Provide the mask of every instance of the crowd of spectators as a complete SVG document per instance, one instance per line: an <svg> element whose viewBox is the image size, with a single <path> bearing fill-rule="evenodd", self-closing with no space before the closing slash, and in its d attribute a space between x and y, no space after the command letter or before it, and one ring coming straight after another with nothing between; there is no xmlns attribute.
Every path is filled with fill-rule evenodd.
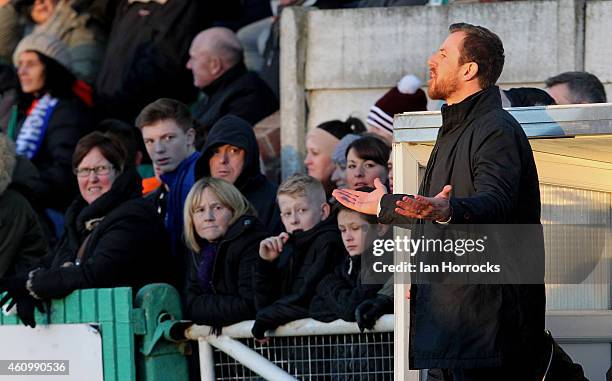
<svg viewBox="0 0 612 381"><path fill-rule="evenodd" d="M305 171L280 182L262 174L259 148L253 126L280 107L274 83L262 79L265 47L273 46L275 17L266 1L248 1L232 16L206 2L183 0L0 0L0 291L8 292L0 304L9 310L13 305L24 324L34 326L34 308L44 309L46 300L64 297L75 289L126 286L137 288L152 282L169 282L182 293L187 318L215 329L240 321L253 319L252 336L265 343L266 332L293 320L310 317L323 321L357 321L361 328L371 328L382 314L393 311L393 286L362 284L360 256L369 251L374 239L389 233L389 227L336 203L330 193L339 187L371 192L381 181L389 191L393 188L391 144L394 113L427 110L427 98L418 78L408 74L371 106L366 122L354 117L321 123L306 134ZM501 90L502 99L511 106L606 102L605 90L597 78L584 72L568 72L547 79L545 90L528 88ZM321 8L421 4L425 1L360 1L313 1ZM280 5L312 6L311 2L283 0Z"/></svg>

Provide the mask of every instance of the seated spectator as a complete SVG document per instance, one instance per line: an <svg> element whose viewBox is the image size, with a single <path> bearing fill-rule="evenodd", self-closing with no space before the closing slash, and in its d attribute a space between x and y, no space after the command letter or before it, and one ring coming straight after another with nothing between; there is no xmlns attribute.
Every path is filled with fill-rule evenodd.
<svg viewBox="0 0 612 381"><path fill-rule="evenodd" d="M0 63L0 132L6 133L11 119L17 118L17 109L16 104L18 101L19 92L18 91L20 86L18 76L14 69L13 65L4 64Z"/></svg>
<svg viewBox="0 0 612 381"><path fill-rule="evenodd" d="M22 27L19 21L19 14L11 0L0 0L0 63L10 63L13 52L22 35Z"/></svg>
<svg viewBox="0 0 612 381"><path fill-rule="evenodd" d="M331 176L331 180L335 188L347 188L346 177L346 152L349 145L356 140L358 140L361 136L354 134L347 134L339 141L334 150L332 156L332 160L335 165L335 169Z"/></svg>
<svg viewBox="0 0 612 381"><path fill-rule="evenodd" d="M40 176L36 189L36 198L32 203L36 210L52 209L63 213L78 191L72 174L71 159L77 141L91 130L91 120L88 108L82 99L73 92L74 77L70 70L70 56L64 43L51 35L36 33L27 36L18 45L13 57L17 69L23 97L18 105L18 117L16 123L8 126L7 134L16 140L17 154L26 156L38 169Z"/></svg>
<svg viewBox="0 0 612 381"><path fill-rule="evenodd" d="M158 172L163 185L146 197L152 202L165 223L166 228L170 235L173 254L185 259L185 248L182 242L181 233L183 226L183 215L184 203L191 188L195 182L195 165L201 154L194 149L195 131L193 127L194 121L187 106L173 99L161 98L145 107L138 116L135 123L137 128L141 131L145 146L154 166Z"/></svg>
<svg viewBox="0 0 612 381"><path fill-rule="evenodd" d="M277 110L279 106L277 98L264 82L255 73L247 71L243 61L243 53L242 48L234 32L226 28L215 27L202 31L193 41L189 50L190 58L186 66L193 72L193 85L204 92L204 98L195 105L194 112L194 117L200 122L201 126L197 133L196 147L202 148L206 134L221 117L228 114L232 114L242 118L253 125Z"/></svg>
<svg viewBox="0 0 612 381"><path fill-rule="evenodd" d="M395 114L418 111L427 111L427 97L421 88L420 90L421 82L415 75L406 75L400 79L397 85L388 91L371 107L367 117L368 132L378 135L386 141L388 145L391 145L393 140L393 118Z"/></svg>
<svg viewBox="0 0 612 381"><path fill-rule="evenodd" d="M338 203L337 221L347 255L342 263L337 266L334 271L323 278L316 288L316 294L310 305L310 316L318 321L329 322L340 319L350 322L355 321L355 311L359 304L368 299L374 297L381 287L380 283L376 285L373 280L364 275L369 270L362 267L362 256L372 252L372 246L375 239L383 237L390 226L378 224L376 216L363 214L350 209ZM371 191L373 188L359 188L363 191ZM364 279L370 282L365 284Z"/></svg>
<svg viewBox="0 0 612 381"><path fill-rule="evenodd" d="M358 118L350 117L345 121L333 120L322 123L315 128L310 130L306 137L306 156L304 162L309 176L313 177L322 183L328 198L334 188L334 184L331 179L333 173L336 167L332 158L333 153L340 140L347 134L357 134L365 132L365 126Z"/></svg>
<svg viewBox="0 0 612 381"><path fill-rule="evenodd" d="M196 33L209 25L211 16L207 9L213 1L176 0L168 1L148 1L116 0L114 5L107 5L106 10L114 13L106 51L101 67L96 79L96 109L97 121L109 118L119 119L131 124L142 109L148 104L160 98L173 98L185 103L192 103L196 97L196 91L192 85L191 73L185 67L188 57L189 45Z"/></svg>
<svg viewBox="0 0 612 381"><path fill-rule="evenodd" d="M202 156L196 167L196 178L207 177L219 178L227 181L234 185L247 199L254 206L259 218L271 234L279 234L282 230L279 211L275 198L277 186L269 181L261 172L259 149L252 126L244 120L234 115L226 115L217 121L212 128L202 151Z"/></svg>
<svg viewBox="0 0 612 381"><path fill-rule="evenodd" d="M102 62L106 40L106 34L101 25L86 12L77 12L72 5L75 1L63 0L36 0L32 6L29 15L35 25L33 32L50 34L56 36L66 44L71 57L71 70L77 78L81 79L88 83L93 84Z"/></svg>
<svg viewBox="0 0 612 381"><path fill-rule="evenodd" d="M5 134L0 134L0 259L0 278L7 275L26 270L30 264L46 254L47 250L47 244L36 214L23 194L17 191L17 187L11 187L17 180L14 175L16 164L15 148L13 143Z"/></svg>
<svg viewBox="0 0 612 381"><path fill-rule="evenodd" d="M388 176L388 171L387 167L391 149L383 140L375 136L365 136L350 144L347 149L346 154L347 165L346 168L346 182L349 189L356 189L362 187L374 187L374 179L379 178L382 182L386 183Z"/></svg>
<svg viewBox="0 0 612 381"><path fill-rule="evenodd" d="M576 72L565 72L549 78L545 82L546 86L546 90L558 105L568 104L607 103L606 91L600 80L594 75L586 72L574 71Z"/></svg>
<svg viewBox="0 0 612 381"><path fill-rule="evenodd" d="M17 312L23 323L34 327L34 307L49 299L63 298L76 289L119 287L131 287L136 291L145 284L172 280L168 270L170 260L166 231L150 203L141 197L141 180L135 169L126 169L126 151L116 138L106 136L99 132L94 132L79 140L73 156L73 167L77 177L80 193L66 213L65 231L59 244L44 264L28 273L22 273L0 280L0 292L7 291L8 295L0 304L17 303Z"/></svg>
<svg viewBox="0 0 612 381"><path fill-rule="evenodd" d="M268 235L264 226L256 217L256 212L252 206L236 188L226 181L212 178L205 178L197 181L189 193L185 205L185 219L184 235L186 243L191 251L190 267L185 307L187 317L196 323L208 325L219 329L224 326L255 318L255 310L252 283L252 270L258 255L259 242Z"/></svg>
<svg viewBox="0 0 612 381"><path fill-rule="evenodd" d="M553 105L556 104L554 99L544 90L536 88L522 87L520 88L500 89L500 93L503 107L518 107L541 106Z"/></svg>
<svg viewBox="0 0 612 381"><path fill-rule="evenodd" d="M277 195L283 224L287 232L266 239L261 242L259 249L260 258L256 262L254 274L255 305L258 310L252 332L257 340L264 340L265 332L291 321L308 317L308 310L317 285L326 274L331 273L343 256L343 246L335 217L330 215L330 210L322 184L312 177L305 175L293 175L280 185Z"/></svg>

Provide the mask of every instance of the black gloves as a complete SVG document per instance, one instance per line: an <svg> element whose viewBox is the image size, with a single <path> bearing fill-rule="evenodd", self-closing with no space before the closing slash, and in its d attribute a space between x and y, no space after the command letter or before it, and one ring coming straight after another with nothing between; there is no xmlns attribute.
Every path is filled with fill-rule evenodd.
<svg viewBox="0 0 612 381"><path fill-rule="evenodd" d="M371 330L379 318L386 313L393 313L393 298L379 294L375 297L364 301L355 309L355 319L361 332L367 329Z"/></svg>
<svg viewBox="0 0 612 381"><path fill-rule="evenodd" d="M0 300L0 308L8 302L11 302L7 308L7 310L11 308L15 303L17 298L25 296L29 294L26 288L26 283L28 279L28 274L20 274L9 277L0 278L0 295L4 292L8 293Z"/></svg>
<svg viewBox="0 0 612 381"><path fill-rule="evenodd" d="M36 324L34 317L34 308L37 308L41 313L45 313L43 302L35 299L31 296L26 288L26 283L28 278L28 274L20 274L13 276L0 279L0 293L6 292L6 294L0 301L0 308L7 304L6 310L10 310L17 303L17 314L24 325L34 328Z"/></svg>
<svg viewBox="0 0 612 381"><path fill-rule="evenodd" d="M253 326L251 331L255 339L260 340L262 340L266 338L265 333L267 329L262 323L256 320Z"/></svg>
<svg viewBox="0 0 612 381"><path fill-rule="evenodd" d="M36 299L29 295L25 295L17 299L17 314L20 319L24 325L33 328L37 325L34 317L34 308L38 309L41 313L45 312L44 302Z"/></svg>

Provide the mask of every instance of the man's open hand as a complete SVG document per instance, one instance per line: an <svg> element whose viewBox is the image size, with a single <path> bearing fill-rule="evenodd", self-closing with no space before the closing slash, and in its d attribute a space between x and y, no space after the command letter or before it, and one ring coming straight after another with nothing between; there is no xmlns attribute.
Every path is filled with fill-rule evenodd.
<svg viewBox="0 0 612 381"><path fill-rule="evenodd" d="M344 206L364 214L377 215L378 206L382 197L388 192L378 177L374 181L375 190L371 192L365 192L348 189L337 189L332 192L333 197Z"/></svg>
<svg viewBox="0 0 612 381"><path fill-rule="evenodd" d="M452 186L446 185L441 192L434 197L426 197L419 195L415 195L414 198L405 197L401 200L396 202L396 207L395 212L399 214L411 218L439 221L441 222L449 220L451 213L449 200L452 189Z"/></svg>

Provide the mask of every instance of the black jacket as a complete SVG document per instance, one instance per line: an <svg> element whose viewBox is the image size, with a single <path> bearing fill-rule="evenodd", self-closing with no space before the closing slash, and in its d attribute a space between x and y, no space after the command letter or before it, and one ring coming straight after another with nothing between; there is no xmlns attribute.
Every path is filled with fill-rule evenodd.
<svg viewBox="0 0 612 381"><path fill-rule="evenodd" d="M282 230L279 207L276 202L276 196L277 186L268 180L261 172L259 150L253 129L249 123L242 119L233 115L226 115L217 121L211 130L202 151L202 155L196 166L195 179L210 176L209 160L213 153L213 149L221 145L230 144L245 150L245 162L241 173L234 184L255 208L258 214L258 219L262 221L271 234L279 234Z"/></svg>
<svg viewBox="0 0 612 381"><path fill-rule="evenodd" d="M332 272L334 268L346 254L334 214L308 231L297 231L292 234L279 258L271 263L259 258L256 263L254 275L255 303L257 310L256 321L252 331L256 337L262 337L266 330L272 329L294 320L308 317L308 311L311 301L315 294L317 285L324 276Z"/></svg>
<svg viewBox="0 0 612 381"><path fill-rule="evenodd" d="M8 160L0 160L0 278L6 275L10 275L27 270L32 264L38 261L46 254L48 249L42 229L36 214L27 199L30 184L37 176L36 170L25 157L16 157L19 163L10 174ZM0 156L4 156L7 152L0 152Z"/></svg>
<svg viewBox="0 0 612 381"><path fill-rule="evenodd" d="M275 95L262 79L255 73L247 71L244 64L240 62L231 68L212 83L202 89L205 97L195 105L194 116L199 122L196 141L196 147L201 148L206 134L221 117L228 114L232 114L242 118L253 125L274 112L280 107Z"/></svg>
<svg viewBox="0 0 612 381"><path fill-rule="evenodd" d="M61 298L78 289L131 286L135 291L148 283L161 282L173 282L176 275L167 269L173 268L168 239L163 223L159 219L150 203L141 197L141 180L135 170L128 170L115 180L110 190L89 205L79 196L72 204L66 213L64 233L56 249L49 259L50 263L35 273L32 283L32 290L43 299ZM80 264L76 264L78 251L88 236ZM95 220L99 221L91 231L87 227Z"/></svg>
<svg viewBox="0 0 612 381"><path fill-rule="evenodd" d="M310 305L310 316L314 319L325 322L329 322L340 319L350 322L355 322L355 310L360 303L367 299L374 297L381 287L381 284L368 284L362 283L361 274L362 268L361 264L362 258L361 254L356 256L346 256L345 260L335 268L334 272L325 276L319 283L316 290L316 294Z"/></svg>
<svg viewBox="0 0 612 381"><path fill-rule="evenodd" d="M39 171L39 179L34 187L34 198L32 202L35 209L40 210L51 208L64 213L78 192L77 182L72 172L72 157L76 144L80 138L92 131L92 125L90 111L85 104L75 97L60 98L50 118L48 126L40 148L36 155L32 158L32 162ZM14 133L16 137L19 133L23 123L23 119ZM20 116L25 120L25 114Z"/></svg>
<svg viewBox="0 0 612 381"><path fill-rule="evenodd" d="M230 226L222 241L218 244L216 256L214 260L210 282L212 292L207 292L202 289L198 276L198 270L201 260L201 254L192 253L186 297L186 314L188 318L199 324L209 325L215 327L222 327L246 320L254 319L255 315L252 276L254 264L259 255L259 243L269 235L259 220L250 216L243 216Z"/></svg>
<svg viewBox="0 0 612 381"><path fill-rule="evenodd" d="M162 97L177 99L185 103L191 103L196 97L192 74L185 66L188 59L188 51L192 40L198 32L210 26L210 14L204 9L210 7L206 1L174 0L162 5L155 1L145 2L131 2L120 0L116 7L110 6L115 13L105 55L96 82L97 119L116 118L131 124L144 106Z"/></svg>
<svg viewBox="0 0 612 381"><path fill-rule="evenodd" d="M448 184L453 186L450 202L452 209L451 224L533 224L539 232L528 241L543 262L543 239L540 222L540 197L537 171L529 143L519 123L501 107L500 93L497 87L491 87L469 97L460 103L442 108L443 125L440 130L418 193L432 198ZM511 285L480 284L470 285L413 284L411 289L410 368L464 368L510 366L516 365L528 370L530 360L538 357L541 349L539 339L544 328L545 296L543 284ZM383 197L379 219L383 223L404 223L409 222L394 213L394 201L402 195L388 195ZM419 231L435 225L429 222L418 221L416 236L420 236ZM502 237L501 246L512 244Z"/></svg>

